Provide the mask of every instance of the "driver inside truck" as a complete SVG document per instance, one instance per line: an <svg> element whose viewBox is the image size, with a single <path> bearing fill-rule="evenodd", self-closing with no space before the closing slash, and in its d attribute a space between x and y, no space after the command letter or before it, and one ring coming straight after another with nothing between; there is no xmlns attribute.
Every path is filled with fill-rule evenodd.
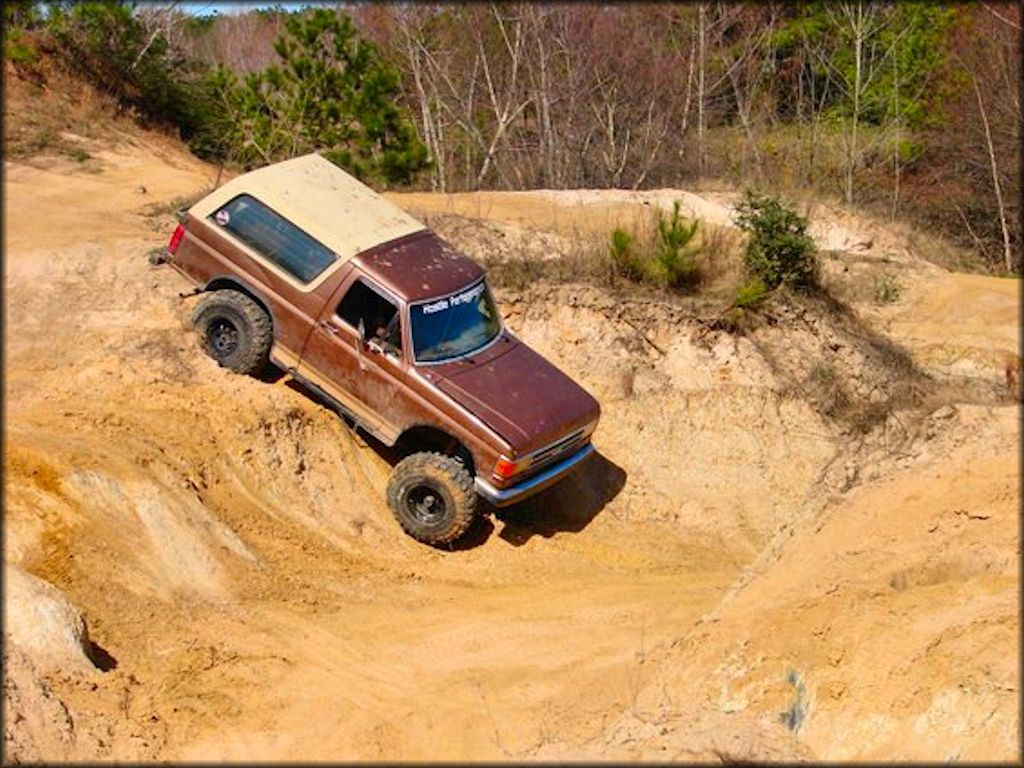
<svg viewBox="0 0 1024 768"><path fill-rule="evenodd" d="M374 329L373 335L387 354L399 356L400 342L398 319L399 316L396 310L389 318L383 314L378 314L372 326Z"/></svg>

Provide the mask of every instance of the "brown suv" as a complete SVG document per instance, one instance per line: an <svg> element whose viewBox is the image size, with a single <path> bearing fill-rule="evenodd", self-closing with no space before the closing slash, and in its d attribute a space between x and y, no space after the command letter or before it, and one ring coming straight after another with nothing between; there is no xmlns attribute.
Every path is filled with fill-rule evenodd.
<svg viewBox="0 0 1024 768"><path fill-rule="evenodd" d="M387 491L389 504L404 530L420 541L443 545L464 534L477 512L477 493L497 508L512 504L558 480L593 452L590 440L600 414L599 404L586 391L504 328L481 267L426 227L322 157L312 154L258 169L227 182L184 212L167 248L154 261L170 263L206 295L192 315L206 352L223 366L239 373L255 374L271 362L320 395L403 458L393 468Z"/></svg>

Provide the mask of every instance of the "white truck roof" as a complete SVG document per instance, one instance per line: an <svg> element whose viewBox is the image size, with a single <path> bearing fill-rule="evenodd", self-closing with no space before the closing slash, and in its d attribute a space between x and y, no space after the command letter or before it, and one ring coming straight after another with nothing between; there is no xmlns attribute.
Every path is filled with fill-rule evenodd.
<svg viewBox="0 0 1024 768"><path fill-rule="evenodd" d="M372 247L408 234L426 229L424 225L328 160L314 153L266 166L238 176L224 184L192 206L189 214L205 219L240 194L251 195L335 252L343 262Z"/></svg>

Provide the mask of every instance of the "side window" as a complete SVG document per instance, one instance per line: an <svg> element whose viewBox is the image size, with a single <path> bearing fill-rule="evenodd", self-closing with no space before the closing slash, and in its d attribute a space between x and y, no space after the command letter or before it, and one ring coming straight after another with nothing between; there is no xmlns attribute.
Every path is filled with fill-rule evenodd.
<svg viewBox="0 0 1024 768"><path fill-rule="evenodd" d="M229 232L303 283L312 281L337 259L337 255L290 222L254 198L248 195L239 195L208 218L221 228Z"/></svg>
<svg viewBox="0 0 1024 768"><path fill-rule="evenodd" d="M401 340L400 315L396 306L371 288L361 280L356 280L338 305L337 316L357 330L361 321L364 329L364 339L368 341L375 338L381 343L385 351L396 355L400 354Z"/></svg>

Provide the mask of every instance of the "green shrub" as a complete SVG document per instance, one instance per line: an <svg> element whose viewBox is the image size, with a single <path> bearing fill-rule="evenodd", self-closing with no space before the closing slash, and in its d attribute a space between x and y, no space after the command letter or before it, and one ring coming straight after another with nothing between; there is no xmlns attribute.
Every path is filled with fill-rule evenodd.
<svg viewBox="0 0 1024 768"><path fill-rule="evenodd" d="M739 228L750 235L745 252L745 265L751 275L761 279L767 288L774 288L783 283L796 286L807 286L815 284L817 276L817 262L814 242L807 232L808 220L786 206L779 199L746 190L736 210L735 220Z"/></svg>
<svg viewBox="0 0 1024 768"><path fill-rule="evenodd" d="M700 249L689 245L697 232L699 221L695 219L690 226L686 225L680 215L680 202L675 200L671 216L667 219L659 212L658 216L655 249L655 259L658 266L658 277L663 284L669 287L683 287L693 282L697 273L696 257Z"/></svg>
<svg viewBox="0 0 1024 768"><path fill-rule="evenodd" d="M643 263L634 252L633 237L625 230L618 228L612 232L609 250L613 273L632 281L637 282L643 279L644 275Z"/></svg>
<svg viewBox="0 0 1024 768"><path fill-rule="evenodd" d="M60 148L60 153L80 163L84 162L91 159L91 155L88 151L81 147L72 145L65 145Z"/></svg>
<svg viewBox="0 0 1024 768"><path fill-rule="evenodd" d="M886 274L878 278L875 285L875 290L874 299L877 304L886 304L894 302L898 299L902 291L902 287L895 276Z"/></svg>
<svg viewBox="0 0 1024 768"><path fill-rule="evenodd" d="M37 27L41 18L39 4L33 0L4 0L3 7L3 25L6 32Z"/></svg>
<svg viewBox="0 0 1024 768"><path fill-rule="evenodd" d="M687 225L680 213L680 203L675 201L671 215L667 217L661 212L657 213L652 232L645 230L639 239L633 234L621 228L612 231L609 246L611 274L638 283L642 282L668 289L678 289L690 287L697 279L699 274L696 259L703 248L691 244L699 229L699 219Z"/></svg>
<svg viewBox="0 0 1024 768"><path fill-rule="evenodd" d="M59 61L67 69L77 74L117 100L121 108L128 108L146 119L178 127L183 139L188 140L210 119L210 113L217 105L199 88L204 66L186 60L179 51L172 51L163 34L149 34L134 12L134 5L116 0L102 2L61 3L51 6L46 25Z"/></svg>
<svg viewBox="0 0 1024 768"><path fill-rule="evenodd" d="M38 50L25 32L38 28L40 20L39 7L30 0L5 0L3 7L3 37L4 57L13 63L28 66L35 64L39 58Z"/></svg>
<svg viewBox="0 0 1024 768"><path fill-rule="evenodd" d="M35 64L39 58L38 50L29 42L25 40L21 30L13 30L5 36L4 45L4 52L5 58L15 64L28 65Z"/></svg>
<svg viewBox="0 0 1024 768"><path fill-rule="evenodd" d="M738 289L733 303L733 307L746 308L753 308L762 302L769 292L767 285L758 277L754 277L749 282Z"/></svg>

